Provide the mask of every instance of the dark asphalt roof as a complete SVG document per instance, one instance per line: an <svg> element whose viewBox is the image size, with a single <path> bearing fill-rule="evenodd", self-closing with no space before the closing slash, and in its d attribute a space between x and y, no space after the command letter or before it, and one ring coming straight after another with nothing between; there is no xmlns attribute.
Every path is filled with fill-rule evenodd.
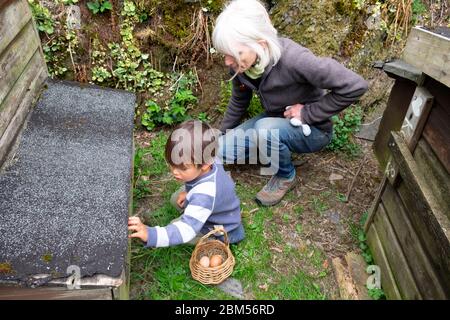
<svg viewBox="0 0 450 320"><path fill-rule="evenodd" d="M55 278L66 276L67 266L74 265L80 266L82 277L98 273L115 277L121 274L127 254L127 221L130 199L133 147L133 135L135 95L125 91L105 89L94 86L82 86L72 83L51 81L35 107L20 141L14 161L0 173L0 280L20 280L36 274L50 274Z"/></svg>

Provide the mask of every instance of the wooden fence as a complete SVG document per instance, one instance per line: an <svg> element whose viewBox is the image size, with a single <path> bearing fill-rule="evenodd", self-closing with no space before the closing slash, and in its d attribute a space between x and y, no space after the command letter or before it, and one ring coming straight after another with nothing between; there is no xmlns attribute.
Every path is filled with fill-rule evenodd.
<svg viewBox="0 0 450 320"><path fill-rule="evenodd" d="M5 0L0 5L0 167L3 163L6 156L23 125L32 105L37 98L40 90L48 75L45 61L39 38L27 0Z"/></svg>

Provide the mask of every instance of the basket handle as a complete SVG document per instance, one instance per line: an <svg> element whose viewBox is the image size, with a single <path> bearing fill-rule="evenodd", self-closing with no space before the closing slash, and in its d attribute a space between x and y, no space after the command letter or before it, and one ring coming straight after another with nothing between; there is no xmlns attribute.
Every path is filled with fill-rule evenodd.
<svg viewBox="0 0 450 320"><path fill-rule="evenodd" d="M228 247L229 245L229 241L227 233L223 227L224 226L219 226L221 227L216 227L212 230L203 236L201 238L198 243L199 244L203 242L212 235L218 233L218 232L222 232L224 237L225 242L224 242Z"/></svg>

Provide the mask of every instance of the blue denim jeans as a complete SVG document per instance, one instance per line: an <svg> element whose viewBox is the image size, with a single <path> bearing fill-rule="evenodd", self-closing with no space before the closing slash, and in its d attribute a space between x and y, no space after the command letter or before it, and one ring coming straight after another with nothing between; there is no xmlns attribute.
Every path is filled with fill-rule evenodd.
<svg viewBox="0 0 450 320"><path fill-rule="evenodd" d="M253 156L257 154L262 163L273 165L273 173L280 177L287 178L291 177L296 172L291 160L291 153L310 153L320 151L331 141L332 133L324 132L310 125L311 133L309 136L304 136L302 128L292 126L288 118L274 117L268 117L264 113L246 121L237 127L226 132L219 140L218 157L226 164L234 163L237 164L249 164L256 163L248 161L254 161Z"/></svg>

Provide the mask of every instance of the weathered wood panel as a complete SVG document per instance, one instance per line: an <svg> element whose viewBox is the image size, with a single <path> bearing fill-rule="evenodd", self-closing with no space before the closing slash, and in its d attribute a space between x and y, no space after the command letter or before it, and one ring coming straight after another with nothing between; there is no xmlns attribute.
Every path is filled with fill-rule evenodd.
<svg viewBox="0 0 450 320"><path fill-rule="evenodd" d="M7 128L3 134L0 138L0 167L6 159L6 156L12 144L16 138L33 104L38 97L38 93L41 88L41 85L47 77L47 70L43 68L32 84L32 86L24 98L21 102L14 116L10 122Z"/></svg>
<svg viewBox="0 0 450 320"><path fill-rule="evenodd" d="M402 55L402 59L421 70L428 75L450 87L450 39L446 37L418 27L413 27L407 41Z"/></svg>
<svg viewBox="0 0 450 320"><path fill-rule="evenodd" d="M33 29L33 23L30 21L22 30L6 52L4 52L0 58L0 73L3 77L0 77L0 104L12 88L19 77L22 73L31 58L40 45L40 41L37 37Z"/></svg>
<svg viewBox="0 0 450 320"><path fill-rule="evenodd" d="M0 2L0 11L1 11L5 8L10 5L11 1L12 2L16 0L3 0L1 1Z"/></svg>
<svg viewBox="0 0 450 320"><path fill-rule="evenodd" d="M14 87L13 87L0 105L0 137L2 136L12 118L16 112L19 105L24 98L26 94L35 93L35 90L32 89L41 84L37 83L38 77L37 77L45 67L41 56L38 50L36 50L32 58L22 74L21 74Z"/></svg>
<svg viewBox="0 0 450 320"><path fill-rule="evenodd" d="M422 296L419 291L409 266L403 252L390 221L387 216L383 203L380 203L376 214L374 218L374 223L376 227L378 235L383 247L389 264L393 273L395 281L403 299L422 299Z"/></svg>
<svg viewBox="0 0 450 320"><path fill-rule="evenodd" d="M21 1L8 1L0 11L0 56L8 46L22 29L31 19L31 11L28 6L28 2L20 0Z"/></svg>
<svg viewBox="0 0 450 320"><path fill-rule="evenodd" d="M432 79L428 78L425 84L426 87L434 97L434 103L426 124L424 128L423 135L438 158L449 174L450 172L450 132L449 128L450 118L450 89L444 85Z"/></svg>
<svg viewBox="0 0 450 320"><path fill-rule="evenodd" d="M410 80L414 82L420 87L423 83L426 76L420 70L413 66L400 59L395 59L395 60L384 63L382 68L386 73L392 77L394 75L406 79Z"/></svg>
<svg viewBox="0 0 450 320"><path fill-rule="evenodd" d="M450 222L448 218L443 212L441 207L427 184L426 180L427 172L421 172L414 159L411 153L408 149L405 143L398 133L392 132L390 141L388 145L391 151L393 159L399 168L400 174L407 188L411 192L416 203L422 210L426 218L427 216L426 222L432 225L435 236L440 238L450 246Z"/></svg>
<svg viewBox="0 0 450 320"><path fill-rule="evenodd" d="M69 290L65 287L52 287L30 288L26 288L11 286L0 286L0 300L112 300L112 290L109 288L95 289L91 289Z"/></svg>
<svg viewBox="0 0 450 320"><path fill-rule="evenodd" d="M425 139L422 138L419 142L414 152L413 156L420 171L426 173L426 181L431 190L431 193L435 195L436 200L442 208L448 219L450 219L450 174L443 166ZM450 149L450 143L448 146Z"/></svg>
<svg viewBox="0 0 450 320"><path fill-rule="evenodd" d="M406 145L396 133L392 133L392 140L389 144L394 159L399 168L400 173L402 180L397 189L411 220L412 225L422 239L422 243L429 253L430 259L435 265L436 271L439 275L446 283L450 283L450 222L446 214L443 213L441 207L432 192L426 181L427 172L421 172L408 149ZM448 201L448 197L444 198Z"/></svg>
<svg viewBox="0 0 450 320"><path fill-rule="evenodd" d="M409 191L403 180L397 188L398 194L401 199L410 218L411 224L417 233L423 245L426 249L431 263L433 264L435 271L441 279L444 279L444 286L450 284L450 247L448 242L443 234L443 230L440 230L438 224L428 212L424 209L424 205L415 198L413 193Z"/></svg>
<svg viewBox="0 0 450 320"><path fill-rule="evenodd" d="M376 263L381 269L381 285L388 299L399 300L402 298L398 288L392 271L387 258L385 251L381 242L378 236L377 227L373 224L371 224L367 232L367 241L371 250L373 256Z"/></svg>
<svg viewBox="0 0 450 320"><path fill-rule="evenodd" d="M403 204L396 191L390 184L386 184L386 189L382 196L382 201L388 218L392 225L392 227L399 242L400 246L421 294L424 299L445 299L450 297L449 290L450 286L447 286L447 294L443 286L444 279L440 279L435 272L435 268L430 261L426 252L427 247L423 248L421 240L412 226L408 214L404 208Z"/></svg>
<svg viewBox="0 0 450 320"><path fill-rule="evenodd" d="M390 154L387 147L389 136L391 131L400 131L403 121L416 87L416 83L412 81L400 78L396 78L396 81L392 89L378 130L373 147L375 154L379 162L381 169L384 170L387 164Z"/></svg>
<svg viewBox="0 0 450 320"><path fill-rule="evenodd" d="M384 175L377 192L375 196L374 200L368 212L370 212L369 213L364 226L364 232L367 233L371 225L372 225L373 219L378 208L380 201L382 193L384 192L387 181L387 179L386 175Z"/></svg>

